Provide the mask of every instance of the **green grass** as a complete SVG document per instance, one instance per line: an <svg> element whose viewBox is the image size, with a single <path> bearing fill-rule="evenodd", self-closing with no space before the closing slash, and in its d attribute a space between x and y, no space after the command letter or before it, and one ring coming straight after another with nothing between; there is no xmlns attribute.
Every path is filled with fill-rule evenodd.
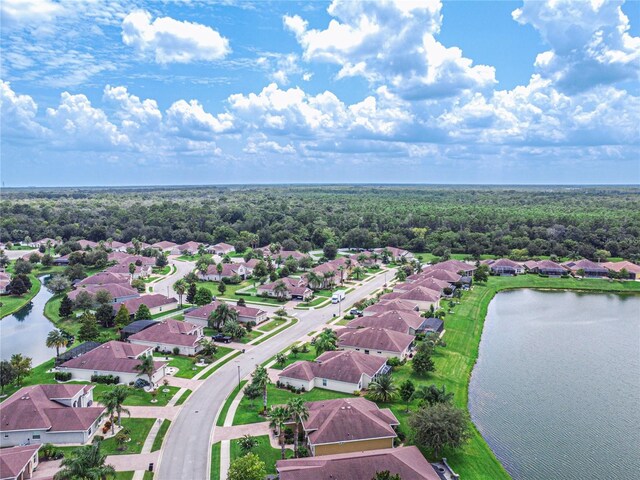
<svg viewBox="0 0 640 480"><path fill-rule="evenodd" d="M185 308L184 304L182 308L179 307L174 309L161 312L158 313L151 316L152 319L154 319L166 316L173 313L179 312Z"/></svg>
<svg viewBox="0 0 640 480"><path fill-rule="evenodd" d="M205 373L200 379L203 380L207 378L211 375L218 369L242 353L241 352L240 350L235 350L237 351L228 358L220 363L210 370Z"/></svg>
<svg viewBox="0 0 640 480"><path fill-rule="evenodd" d="M255 437L257 445L251 452L255 454L264 462L266 466L267 474L276 474L275 466L276 462L281 459L281 448L274 448L270 445L269 436L265 435ZM230 441L230 454L231 462L244 455L240 447L238 438ZM291 458L294 452L290 449L286 449L285 454L286 458Z"/></svg>
<svg viewBox="0 0 640 480"><path fill-rule="evenodd" d="M305 360L309 361L313 361L317 356L314 349L311 345L307 344L309 351L305 353L300 352L295 356L291 353L288 354L286 363L284 365L274 364L271 368L278 369L276 370L281 370L294 363L297 361ZM302 348L302 344L298 347Z"/></svg>
<svg viewBox="0 0 640 480"><path fill-rule="evenodd" d="M0 402L5 400L18 390L23 386L27 386L39 384L51 384L56 383L53 373L47 373L48 370L54 367L54 359L50 359L50 360L33 368L28 376L23 381L21 386L11 385L5 387L4 391L5 397L0 398Z"/></svg>
<svg viewBox="0 0 640 480"><path fill-rule="evenodd" d="M313 299L309 302L301 302L296 305L296 307L307 308L311 307L315 307L326 302L330 302L330 297L317 296L317 297Z"/></svg>
<svg viewBox="0 0 640 480"><path fill-rule="evenodd" d="M160 278L159 276L150 276L143 279L144 284L145 283L150 283L154 282Z"/></svg>
<svg viewBox="0 0 640 480"><path fill-rule="evenodd" d="M153 480L154 476L154 473L147 470L146 470L143 475L143 480Z"/></svg>
<svg viewBox="0 0 640 480"><path fill-rule="evenodd" d="M153 445L151 451L153 452L161 449L162 447L163 441L171 422L170 420L164 419L156 436L154 440Z"/></svg>
<svg viewBox="0 0 640 480"><path fill-rule="evenodd" d="M281 317L277 317L272 320L264 323L256 327L256 329L264 332L268 332L280 326L286 322L286 319L285 319Z"/></svg>
<svg viewBox="0 0 640 480"><path fill-rule="evenodd" d="M220 480L220 462L221 448L221 444L222 443L218 442L212 445L211 456L211 465L210 480Z"/></svg>
<svg viewBox="0 0 640 480"><path fill-rule="evenodd" d="M240 425L260 422L264 422L266 418L258 414L262 409L262 398L251 401L244 396L241 400L233 420L233 425ZM299 395L306 401L315 401L347 397L351 397L352 395L344 393L321 389L316 387L309 392ZM297 395L285 389L281 389L277 388L273 385L269 385L267 393L267 408L273 405L284 404L289 399Z"/></svg>
<svg viewBox="0 0 640 480"><path fill-rule="evenodd" d="M175 405L178 406L183 404L188 398L191 395L192 391L193 390L187 389L178 400Z"/></svg>
<svg viewBox="0 0 640 480"><path fill-rule="evenodd" d="M116 472L116 474L114 478L116 480L132 480L135 472L133 471L125 471L121 472Z"/></svg>
<svg viewBox="0 0 640 480"><path fill-rule="evenodd" d="M268 334L261 336L258 341L254 342L253 345L258 345L262 343L286 329L294 325L298 322L298 318L293 318L292 321L285 325L275 330Z"/></svg>
<svg viewBox="0 0 640 480"><path fill-rule="evenodd" d="M177 373L173 376L181 378L191 378L201 371L204 367L196 367L194 363L194 357L178 356L170 354L167 356L172 359L168 363L169 366L174 367L179 369ZM161 361L165 361L165 356L156 354L155 353L154 357Z"/></svg>
<svg viewBox="0 0 640 480"><path fill-rule="evenodd" d="M49 299L45 305L44 310L44 314L57 328L62 329L77 337L81 325L79 319L75 317L65 318L60 317L59 312L60 305L64 294L56 294ZM116 328L106 328L98 325L99 333L110 339L119 339ZM77 340L76 343L80 343Z"/></svg>
<svg viewBox="0 0 640 480"><path fill-rule="evenodd" d="M41 282L33 274L27 275L31 281L32 285L30 291L21 296L6 295L0 296L0 319L14 313L19 310L30 302L40 290L41 286Z"/></svg>
<svg viewBox="0 0 640 480"><path fill-rule="evenodd" d="M247 384L248 380L241 381L238 387L237 385L227 398L219 414L216 424L216 426L223 426L229 409L233 401L237 395L244 387Z"/></svg>
<svg viewBox="0 0 640 480"><path fill-rule="evenodd" d="M258 338L264 334L265 333L258 330L254 329L250 332L247 332L245 336L238 340L237 340L239 343L246 344L255 339Z"/></svg>
<svg viewBox="0 0 640 480"><path fill-rule="evenodd" d="M170 273L172 269L170 265L167 265L163 267L153 267L153 270L152 268L153 273L159 275L164 276Z"/></svg>
<svg viewBox="0 0 640 480"><path fill-rule="evenodd" d="M207 281L201 281L196 285L204 287L211 291L213 295L227 299L234 300L244 299L248 303L260 303L272 305L280 305L285 303L273 298L263 297L252 294L238 294L237 291L254 285L253 283L248 281L244 281L236 285L227 285L224 294L221 294L218 290L219 282ZM249 290L255 292L254 288Z"/></svg>
<svg viewBox="0 0 640 480"><path fill-rule="evenodd" d="M130 388L130 391L124 403L125 406L166 406L168 402L175 394L179 389L178 387L170 386L165 387L161 385L158 389L158 393L156 397L157 403L151 403L152 395L142 389ZM113 385L96 384L94 391L94 397L98 402L101 396L106 392L112 389ZM166 388L170 390L166 394L162 391Z"/></svg>
<svg viewBox="0 0 640 480"><path fill-rule="evenodd" d="M131 440L125 444L126 450L119 450L114 437L110 438L103 441L101 445L101 453L108 455L137 454L141 452L142 448L150 430L155 422L154 418L128 418L122 418L122 426L128 428Z"/></svg>

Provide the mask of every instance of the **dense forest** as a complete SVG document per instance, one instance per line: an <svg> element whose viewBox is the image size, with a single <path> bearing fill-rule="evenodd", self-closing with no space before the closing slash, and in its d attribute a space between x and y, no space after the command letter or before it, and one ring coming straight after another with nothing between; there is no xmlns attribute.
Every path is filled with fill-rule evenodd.
<svg viewBox="0 0 640 480"><path fill-rule="evenodd" d="M66 240L84 238L96 241L112 239L126 242L134 238L152 243L159 240L169 240L179 243L191 240L209 243L224 241L243 247L279 242L287 249L311 250L331 242L341 247L370 247L392 245L437 255L456 253L509 255L515 250L533 256L554 254L561 257L575 255L593 258L597 249L606 249L613 256L637 260L640 255L640 187L491 187L397 186L324 186L250 186L124 188L4 189L1 201L0 239L4 242L49 237Z"/></svg>

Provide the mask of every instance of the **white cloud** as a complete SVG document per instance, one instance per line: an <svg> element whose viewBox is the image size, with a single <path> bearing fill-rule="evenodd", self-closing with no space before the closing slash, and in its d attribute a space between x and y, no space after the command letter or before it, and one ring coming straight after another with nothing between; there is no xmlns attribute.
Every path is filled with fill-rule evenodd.
<svg viewBox="0 0 640 480"><path fill-rule="evenodd" d="M41 126L36 120L38 106L31 96L25 95L18 95L12 89L10 83L0 80L0 110L2 111L1 122L3 136L9 136L21 138L39 136L46 133L46 129Z"/></svg>
<svg viewBox="0 0 640 480"><path fill-rule="evenodd" d="M266 136L262 134L256 136L256 138L252 138L248 141L246 146L243 150L244 153L255 155L259 155L267 153L273 153L283 155L292 155L297 153L296 149L293 144L290 143L282 145L275 141L271 140L267 140Z"/></svg>
<svg viewBox="0 0 640 480"><path fill-rule="evenodd" d="M222 59L230 52L229 41L212 28L201 24L185 21L179 21L169 17L159 17L152 21L152 17L150 13L144 10L136 10L125 17L122 26L122 37L125 44L133 47L142 54L152 54L156 62L161 64L174 63L188 63L194 61L213 61Z"/></svg>
<svg viewBox="0 0 640 480"><path fill-rule="evenodd" d="M525 0L522 7L513 11L512 16L520 24L530 24L539 32L551 49L538 55L535 64L536 69L542 76L552 79L559 88L569 92L579 92L600 84L611 84L626 80L640 78L640 37L634 37L629 34L629 21L620 8L623 0L604 1L596 0L587 1L583 0Z"/></svg>
<svg viewBox="0 0 640 480"><path fill-rule="evenodd" d="M461 50L456 47L447 48L435 39L442 21L441 4L438 0L419 2L411 2L386 0L377 2L342 0L334 0L328 9L328 13L333 17L325 30L308 29L308 23L298 16L285 16L284 25L294 33L304 52L304 59L311 61L321 61L338 64L341 68L336 77L360 76L377 85L387 85L395 92L408 99L420 100L425 98L454 96L467 89L481 89L495 85L495 70L492 66L478 65L474 66L471 60L463 56Z"/></svg>
<svg viewBox="0 0 640 480"><path fill-rule="evenodd" d="M310 79L312 74L303 70L299 63L299 59L298 55L292 53L286 54L269 52L263 54L257 59L257 64L266 71L270 80L281 86L285 86L289 84L292 76L296 76L301 75L303 79Z"/></svg>
<svg viewBox="0 0 640 480"><path fill-rule="evenodd" d="M0 4L0 12L3 24L20 25L35 25L53 20L57 16L62 14L64 10L61 4L50 0L3 0Z"/></svg>
<svg viewBox="0 0 640 480"><path fill-rule="evenodd" d="M131 126L149 128L153 128L158 126L162 119L162 114L159 109L156 101L152 99L146 99L142 101L136 96L129 93L126 87L120 86L112 87L108 84L104 90L103 99L118 107L116 114L122 121Z"/></svg>
<svg viewBox="0 0 640 480"><path fill-rule="evenodd" d="M181 137L193 139L212 139L215 135L233 130L233 116L227 113L222 113L216 116L209 113L205 112L203 106L196 100L191 100L189 103L184 100L179 100L171 105L166 114L166 128L172 133Z"/></svg>

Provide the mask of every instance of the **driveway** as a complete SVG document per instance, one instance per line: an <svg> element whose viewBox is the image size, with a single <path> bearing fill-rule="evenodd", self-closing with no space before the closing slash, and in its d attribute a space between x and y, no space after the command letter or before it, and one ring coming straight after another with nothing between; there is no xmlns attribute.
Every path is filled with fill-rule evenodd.
<svg viewBox="0 0 640 480"><path fill-rule="evenodd" d="M276 354L311 330L317 330L338 313L338 305L331 305L318 310L296 311L299 322L265 342L260 344L221 367L212 375L191 395L175 418L168 432L156 475L156 480L201 479L209 478L210 462L210 444L216 415L228 396L238 383L238 379L248 375L260 364ZM347 295L346 299L342 302L342 310L346 311L357 301L367 296L383 286L385 277L381 275L366 283ZM391 270L388 274L393 277L395 272Z"/></svg>

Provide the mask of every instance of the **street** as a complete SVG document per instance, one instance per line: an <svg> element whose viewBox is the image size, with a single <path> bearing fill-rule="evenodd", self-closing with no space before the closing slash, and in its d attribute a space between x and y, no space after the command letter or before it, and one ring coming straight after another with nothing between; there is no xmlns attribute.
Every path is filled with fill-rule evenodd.
<svg viewBox="0 0 640 480"><path fill-rule="evenodd" d="M299 322L265 342L254 347L219 369L200 386L187 400L168 431L155 478L161 480L205 480L209 478L210 462L210 441L216 414L238 382L238 375L242 378L251 373L257 365L267 360L310 331L318 329L338 313L339 305L331 305L319 310L293 310ZM341 306L343 312L349 309L356 302L384 286L385 275L380 275L347 295ZM392 279L396 272L390 269L385 277Z"/></svg>

